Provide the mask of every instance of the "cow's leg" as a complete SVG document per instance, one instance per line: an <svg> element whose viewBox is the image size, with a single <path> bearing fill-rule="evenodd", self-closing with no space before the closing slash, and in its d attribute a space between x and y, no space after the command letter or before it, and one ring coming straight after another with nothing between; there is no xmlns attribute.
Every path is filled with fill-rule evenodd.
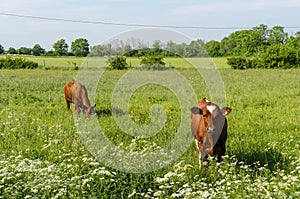
<svg viewBox="0 0 300 199"><path fill-rule="evenodd" d="M74 112L77 113L78 116L80 116L80 108L77 102L75 100L74 102Z"/></svg>
<svg viewBox="0 0 300 199"><path fill-rule="evenodd" d="M90 106L86 111L86 115L89 120L91 117L90 110Z"/></svg>
<svg viewBox="0 0 300 199"><path fill-rule="evenodd" d="M68 111L70 108L70 100L69 102L66 98L66 103Z"/></svg>
<svg viewBox="0 0 300 199"><path fill-rule="evenodd" d="M212 133L208 133L207 135L207 139L209 144L210 145L208 150L209 152L213 150L214 145Z"/></svg>
<svg viewBox="0 0 300 199"><path fill-rule="evenodd" d="M219 147L215 147L214 149L215 155L216 153L218 157L217 160L218 163L222 162L223 158L221 158L225 155L226 149L226 147L224 146L217 146Z"/></svg>
<svg viewBox="0 0 300 199"><path fill-rule="evenodd" d="M200 166L202 162L202 157L203 159L202 154L203 154L202 151L202 143L200 142L196 139L195 140L196 146L198 154L198 159Z"/></svg>
<svg viewBox="0 0 300 199"><path fill-rule="evenodd" d="M203 142L199 141L196 139L195 138L196 145L198 152L199 165L201 166L203 164L204 166L208 165L208 160L207 157L208 159L207 151L206 153L205 148Z"/></svg>

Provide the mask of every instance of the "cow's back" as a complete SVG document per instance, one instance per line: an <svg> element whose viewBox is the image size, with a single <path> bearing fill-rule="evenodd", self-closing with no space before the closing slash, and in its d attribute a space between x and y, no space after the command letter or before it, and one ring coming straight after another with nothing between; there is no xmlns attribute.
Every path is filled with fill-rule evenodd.
<svg viewBox="0 0 300 199"><path fill-rule="evenodd" d="M88 94L86 88L82 84L78 83L75 82L73 86L72 85L73 99L75 101L77 101L78 105L81 106L83 107L81 108L86 108L90 107L90 103L88 98Z"/></svg>

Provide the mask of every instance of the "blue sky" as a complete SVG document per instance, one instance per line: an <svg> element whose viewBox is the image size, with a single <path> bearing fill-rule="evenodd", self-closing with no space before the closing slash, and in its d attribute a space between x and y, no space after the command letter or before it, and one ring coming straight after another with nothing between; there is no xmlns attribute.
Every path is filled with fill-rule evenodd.
<svg viewBox="0 0 300 199"><path fill-rule="evenodd" d="M249 1L237 0L166 0L154 0L148 1L138 0L71 0L0 0L0 13L5 13L21 15L28 15L41 17L56 18L87 21L97 21L117 23L142 24L181 26L224 27L247 27L251 28L260 24L265 24L271 27L278 25L288 27L295 26L299 27L294 29L284 29L291 34L300 31L300 25L299 18L300 0L253 0ZM89 40L90 45L95 45L100 44L114 36L127 31L134 31L137 27L116 26L108 25L75 23L58 21L51 21L0 15L0 44L6 49L10 47L18 48L23 46L30 47L37 43L48 50L52 49L53 43L60 39L65 39L69 44L77 38L83 37ZM166 29L169 31L175 31L192 39L219 40L236 30L231 29L229 30L201 29ZM158 35L157 40L162 40ZM167 37L167 31L165 37Z"/></svg>

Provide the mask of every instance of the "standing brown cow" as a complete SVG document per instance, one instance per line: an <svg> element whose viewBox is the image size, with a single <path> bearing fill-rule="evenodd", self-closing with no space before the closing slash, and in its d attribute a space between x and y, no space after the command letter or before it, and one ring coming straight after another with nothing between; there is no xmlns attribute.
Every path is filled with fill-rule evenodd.
<svg viewBox="0 0 300 199"><path fill-rule="evenodd" d="M79 116L80 112L80 109L82 109L86 114L89 119L92 114L95 114L95 110L96 104L93 106L90 105L90 100L89 102L88 94L86 89L82 84L74 82L69 82L65 84L64 89L65 98L67 106L67 109L70 109L70 103L73 103L74 105L74 110Z"/></svg>
<svg viewBox="0 0 300 199"><path fill-rule="evenodd" d="M214 103L210 102L205 98L204 98L194 106L191 109L191 130L196 142L196 144L199 154L199 164L202 161L207 161L208 153L213 157L218 156L218 162L222 162L222 158L225 154L226 148L225 144L227 139L227 120L225 116L231 112L231 107L225 107L221 110L218 105Z"/></svg>

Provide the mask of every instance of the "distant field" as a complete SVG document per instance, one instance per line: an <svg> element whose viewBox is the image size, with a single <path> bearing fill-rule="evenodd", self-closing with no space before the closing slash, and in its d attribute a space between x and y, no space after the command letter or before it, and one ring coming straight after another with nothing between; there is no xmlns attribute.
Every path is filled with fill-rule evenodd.
<svg viewBox="0 0 300 199"><path fill-rule="evenodd" d="M44 68L55 69L62 69L73 68L76 66L83 66L85 67L91 65L96 65L93 60L96 60L98 65L103 67L106 66L107 57L97 58L91 58L69 57L54 57L32 56L22 56L26 59L36 62L41 66ZM167 66L174 66L177 68L182 68L180 69L188 68L192 67L191 63L198 62L203 63L208 61L209 62L213 62L217 68L229 68L230 66L226 64L227 59L225 58L170 58L165 58L164 61L165 62ZM139 66L140 62L139 58L129 58L131 57L127 58L127 63L133 66ZM5 56L1 55L0 58ZM88 63L91 62L90 64Z"/></svg>
<svg viewBox="0 0 300 199"><path fill-rule="evenodd" d="M85 63L84 58L66 58L28 57L28 58L53 69L49 70L40 69L34 70L0 70L0 198L148 198L296 198L300 197L299 181L300 177L300 86L299 82L300 70L266 70L256 69L243 71L230 69L226 64L226 58L213 59L219 69L226 91L226 104L232 107L233 111L228 117L229 131L225 161L219 166L212 160L210 167L200 169L194 142L178 160L163 168L143 174L122 172L97 161L82 142L75 126L72 110L68 111L64 100L63 87L66 82L76 78L77 70L61 70L60 67L74 68L72 62L78 65ZM165 126L156 134L148 138L143 138L130 135L131 132L124 132L117 126L112 113L111 105L112 93L117 83L128 71L107 70L100 79L95 97L90 101L97 104L96 117L107 138L117 146L126 151L144 153L154 151L166 146L173 140L181 120L180 102L170 89L156 84L145 85L137 89L132 95L128 104L131 120L138 125L151 124L150 110L153 103L162 105L167 116ZM173 64L193 88L198 99L209 95L208 89L200 74L195 72L188 63L181 59L166 59L166 63ZM198 64L207 61L207 59L191 58L189 62ZM133 64L138 63L138 59L127 59ZM105 58L101 58L98 63L105 64ZM190 125L189 119L183 123ZM119 109L120 113L126 112Z"/></svg>

